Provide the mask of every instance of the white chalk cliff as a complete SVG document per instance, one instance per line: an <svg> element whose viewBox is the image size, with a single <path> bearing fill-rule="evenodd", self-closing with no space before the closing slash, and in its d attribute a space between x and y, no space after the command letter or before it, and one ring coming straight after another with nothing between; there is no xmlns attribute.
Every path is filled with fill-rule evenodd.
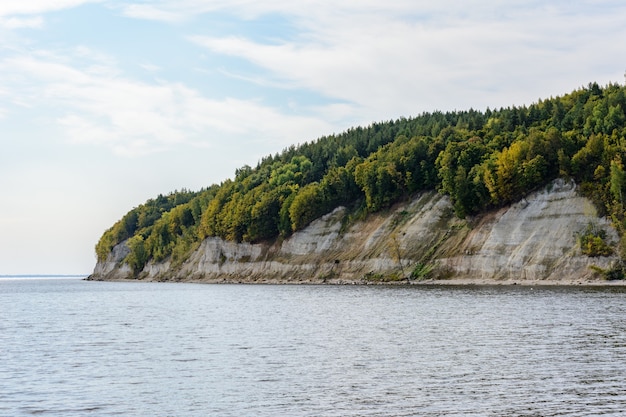
<svg viewBox="0 0 626 417"><path fill-rule="evenodd" d="M343 226L346 209L339 208L315 221L305 229L283 240L257 244L227 242L218 238L209 238L181 265L173 266L169 262L149 263L139 275L139 279L218 282L376 282L409 278L414 270L422 268L423 273L412 276L416 280L481 280L497 282L578 282L599 279L596 267L608 270L619 261L619 256L591 257L583 255L577 243L576 234L582 232L590 223L606 231L606 242L617 248L619 237L606 219L600 218L589 200L579 195L575 183L557 179L547 187L508 207L463 220L456 218L448 198L434 192L423 193L410 202L398 205L386 213L371 215L366 219ZM133 278L131 270L123 261L129 251L122 242L112 251L107 260L96 265L92 279L118 279Z"/></svg>

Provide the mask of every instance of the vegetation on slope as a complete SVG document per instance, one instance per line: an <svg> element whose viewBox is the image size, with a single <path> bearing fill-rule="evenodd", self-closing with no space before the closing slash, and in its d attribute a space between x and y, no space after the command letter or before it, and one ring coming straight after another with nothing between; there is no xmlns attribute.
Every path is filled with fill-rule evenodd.
<svg viewBox="0 0 626 417"><path fill-rule="evenodd" d="M593 83L564 96L542 100L529 106L503 108L498 110L425 113L414 118L377 123L365 128L360 127L286 149L282 153L264 158L255 167L245 166L237 170L234 178L197 192L182 191L159 197L133 209L104 233L96 247L98 259L104 260L116 244L126 240L131 252L125 260L138 273L149 260L161 261L169 258L174 264L182 262L205 238L214 236L233 241L259 242L287 236L340 205L358 207L366 213L377 212L419 191L435 189L450 196L457 216L464 217L519 200L532 191L558 177L574 178L581 186L581 190L595 202L602 214L610 216L621 236L626 228L624 203L626 198L626 89L616 84L603 87ZM621 247L622 258L626 258L626 248ZM593 255L593 245L584 247Z"/></svg>

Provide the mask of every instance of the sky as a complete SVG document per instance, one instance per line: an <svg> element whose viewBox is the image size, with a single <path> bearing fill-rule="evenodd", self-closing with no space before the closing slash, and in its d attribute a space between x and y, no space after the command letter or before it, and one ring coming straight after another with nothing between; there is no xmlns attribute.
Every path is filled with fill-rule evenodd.
<svg viewBox="0 0 626 417"><path fill-rule="evenodd" d="M565 94L593 82L623 82L626 63L626 2L619 0L427 0L1 0L0 5L0 274L89 274L96 263L94 247L103 232L128 211L153 197L182 189L197 190L233 177L236 169L297 144L359 126L428 112L494 108L532 104L540 99Z"/></svg>

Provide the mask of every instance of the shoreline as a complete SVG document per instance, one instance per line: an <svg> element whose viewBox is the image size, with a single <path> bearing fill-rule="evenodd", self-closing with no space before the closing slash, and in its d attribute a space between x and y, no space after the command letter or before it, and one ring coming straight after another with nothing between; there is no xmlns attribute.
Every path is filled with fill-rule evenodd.
<svg viewBox="0 0 626 417"><path fill-rule="evenodd" d="M276 279L193 279L130 279L126 278L114 279L101 279L89 276L83 279L87 281L116 282L173 283L207 284L216 285L313 285L336 286L425 286L453 287L474 286L497 286L544 287L626 287L626 280L609 280L599 279L577 280L518 280L510 279L504 280L477 278L430 279L415 281L375 281L340 279L326 280L326 281L311 279L294 280Z"/></svg>

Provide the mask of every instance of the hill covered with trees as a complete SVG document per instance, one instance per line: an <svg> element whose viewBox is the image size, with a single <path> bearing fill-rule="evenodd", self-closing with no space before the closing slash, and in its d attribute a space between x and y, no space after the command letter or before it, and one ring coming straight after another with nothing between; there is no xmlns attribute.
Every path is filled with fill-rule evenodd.
<svg viewBox="0 0 626 417"><path fill-rule="evenodd" d="M593 201L601 214L610 218L621 237L626 229L625 202L626 192L626 89L616 83L603 87L593 83L563 96L542 100L529 106L496 109L425 113L418 116L353 128L343 133L320 138L315 141L287 148L278 154L265 157L255 167L245 166L235 171L235 177L197 192L185 190L159 196L133 209L104 233L96 246L97 259L103 262L117 244L125 241L130 251L125 261L138 274L148 261L171 260L174 265L182 263L207 237L219 237L230 241L255 243L286 237L339 206L349 207L351 214L346 221L387 209L394 204L426 190L436 190L449 196L457 216L463 218L512 203L559 177L575 179L583 193ZM591 255L601 255L606 249L600 237L591 230L581 238L582 251ZM622 238L621 257L626 259L626 248Z"/></svg>

